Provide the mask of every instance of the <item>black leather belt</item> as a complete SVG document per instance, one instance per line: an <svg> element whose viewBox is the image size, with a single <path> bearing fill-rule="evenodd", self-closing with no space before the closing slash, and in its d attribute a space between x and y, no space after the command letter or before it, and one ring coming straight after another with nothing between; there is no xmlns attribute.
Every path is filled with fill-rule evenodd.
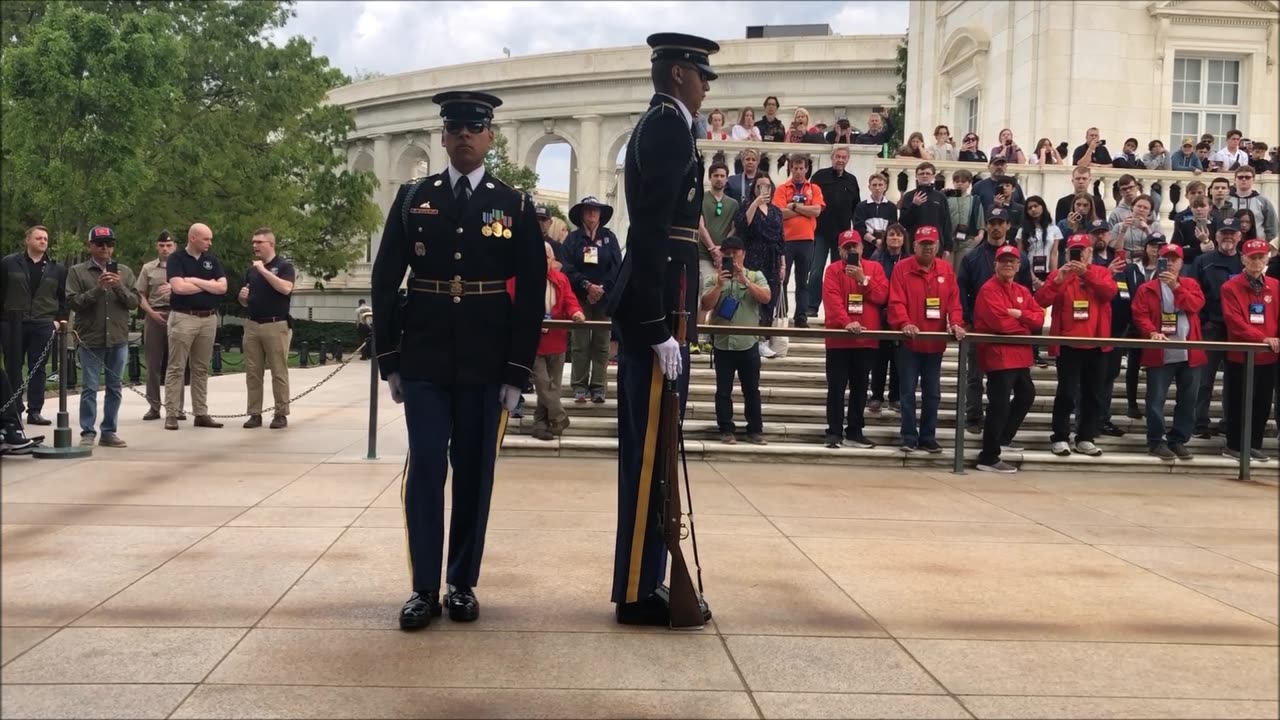
<svg viewBox="0 0 1280 720"><path fill-rule="evenodd" d="M283 322L287 321L287 317L280 316L282 317L248 318L254 322L260 324L264 324L276 322Z"/></svg>
<svg viewBox="0 0 1280 720"><path fill-rule="evenodd" d="M456 276L451 280L439 280L417 279L410 280L409 287L411 291L431 294L450 295L455 303L460 302L462 297L472 295L488 295L505 294L507 290L507 281L463 281L460 276Z"/></svg>
<svg viewBox="0 0 1280 720"><path fill-rule="evenodd" d="M208 317L215 314L217 310L197 310L177 309L173 309L174 312L191 315L197 317Z"/></svg>
<svg viewBox="0 0 1280 720"><path fill-rule="evenodd" d="M690 228L673 226L670 231L669 237L674 240L690 242L696 244L700 242L700 234L697 228Z"/></svg>
<svg viewBox="0 0 1280 720"><path fill-rule="evenodd" d="M170 310L170 306L152 306L152 310L158 313L164 312L168 312Z"/></svg>

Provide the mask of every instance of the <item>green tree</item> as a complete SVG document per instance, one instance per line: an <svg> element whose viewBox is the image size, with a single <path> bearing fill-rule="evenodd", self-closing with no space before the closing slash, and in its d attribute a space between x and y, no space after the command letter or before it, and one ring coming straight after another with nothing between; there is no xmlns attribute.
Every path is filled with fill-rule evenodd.
<svg viewBox="0 0 1280 720"><path fill-rule="evenodd" d="M906 35L896 49L895 68L895 74L897 78L896 90L893 99L894 105L889 110L889 115L894 127L894 133L889 143L891 148L895 149L903 145L905 136L904 132L907 83L908 55L908 42Z"/></svg>
<svg viewBox="0 0 1280 720"><path fill-rule="evenodd" d="M7 238L15 227L41 220L59 235L81 234L85 227L102 222L116 227L122 261L135 264L147 259L157 230L166 226L181 239L192 222L204 222L215 230L215 251L235 273L249 264L251 231L266 224L275 230L283 252L320 283L333 277L358 257L365 237L378 224L380 214L370 197L377 184L372 175L345 170L344 143L354 124L349 112L324 103L327 92L349 81L300 37L276 45L265 39L293 16L290 2L154 2L85 0L65 3L33 3L14 11L4 2L5 39L3 62L4 154L3 223Z"/></svg>
<svg viewBox="0 0 1280 720"><path fill-rule="evenodd" d="M516 189L531 193L537 187L538 175L534 170L516 163L510 159L508 151L508 141L499 129L494 128L494 142L486 156L485 163L490 173L506 184Z"/></svg>
<svg viewBox="0 0 1280 720"><path fill-rule="evenodd" d="M551 217L560 219L568 224L568 218L564 211L559 206L559 205L553 202L547 202L545 204L548 210L549 217Z"/></svg>

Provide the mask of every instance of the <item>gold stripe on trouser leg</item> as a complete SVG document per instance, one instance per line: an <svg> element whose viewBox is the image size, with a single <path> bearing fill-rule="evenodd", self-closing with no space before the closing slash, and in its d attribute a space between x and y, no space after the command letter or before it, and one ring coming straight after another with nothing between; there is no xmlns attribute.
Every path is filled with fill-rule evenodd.
<svg viewBox="0 0 1280 720"><path fill-rule="evenodd" d="M501 409L500 413L495 452L495 461L498 456L503 442L510 415L505 409Z"/></svg>
<svg viewBox="0 0 1280 720"><path fill-rule="evenodd" d="M412 587L414 579L412 555L412 550L409 538L406 497L407 479L410 460L408 452L401 476L401 482L400 497L402 505L402 515L404 522L404 538L406 553L406 559L409 572L411 587Z"/></svg>
<svg viewBox="0 0 1280 720"><path fill-rule="evenodd" d="M649 504L660 416L663 381L663 374L656 357L652 361L652 373L648 404L648 413L645 431L641 470L637 494L636 511L634 522L626 597L626 602L638 602L638 587L643 559L644 542L650 510Z"/></svg>

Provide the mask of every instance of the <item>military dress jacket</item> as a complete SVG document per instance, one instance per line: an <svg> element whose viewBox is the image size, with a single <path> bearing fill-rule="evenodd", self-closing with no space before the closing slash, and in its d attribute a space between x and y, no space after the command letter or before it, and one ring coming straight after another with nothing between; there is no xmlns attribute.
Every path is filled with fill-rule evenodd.
<svg viewBox="0 0 1280 720"><path fill-rule="evenodd" d="M382 378L398 372L403 379L424 380L447 386L459 384L506 384L524 388L535 359L543 315L546 262L542 237L531 199L486 172L466 202L455 199L447 171L402 185L390 209L371 274L375 350ZM411 273L403 301L398 293L407 268ZM514 299L506 293L506 281L516 278Z"/></svg>
<svg viewBox="0 0 1280 720"><path fill-rule="evenodd" d="M696 307L700 289L698 282L698 231L703 198L704 163L698 153L693 130L671 97L656 93L628 142L624 166L624 187L630 221L624 258L608 300L609 310L623 344L657 345L671 337L670 314L677 309L682 284L685 298L686 339L696 336Z"/></svg>

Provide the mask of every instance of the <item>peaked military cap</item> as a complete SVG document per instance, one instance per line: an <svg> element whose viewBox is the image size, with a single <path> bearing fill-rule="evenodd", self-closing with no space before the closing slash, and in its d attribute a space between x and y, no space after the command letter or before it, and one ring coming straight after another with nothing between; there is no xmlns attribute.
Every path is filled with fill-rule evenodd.
<svg viewBox="0 0 1280 720"><path fill-rule="evenodd" d="M658 61L685 62L692 64L708 76L708 80L715 80L718 76L710 65L709 56L719 51L720 47L716 42L700 37L678 33L659 33L648 36L647 43L652 49L651 62Z"/></svg>
<svg viewBox="0 0 1280 720"><path fill-rule="evenodd" d="M494 114L494 110L503 103L497 96L486 93L474 91L448 91L439 93L432 97L432 101L440 106L441 117L446 121L453 120L468 122L492 121Z"/></svg>

